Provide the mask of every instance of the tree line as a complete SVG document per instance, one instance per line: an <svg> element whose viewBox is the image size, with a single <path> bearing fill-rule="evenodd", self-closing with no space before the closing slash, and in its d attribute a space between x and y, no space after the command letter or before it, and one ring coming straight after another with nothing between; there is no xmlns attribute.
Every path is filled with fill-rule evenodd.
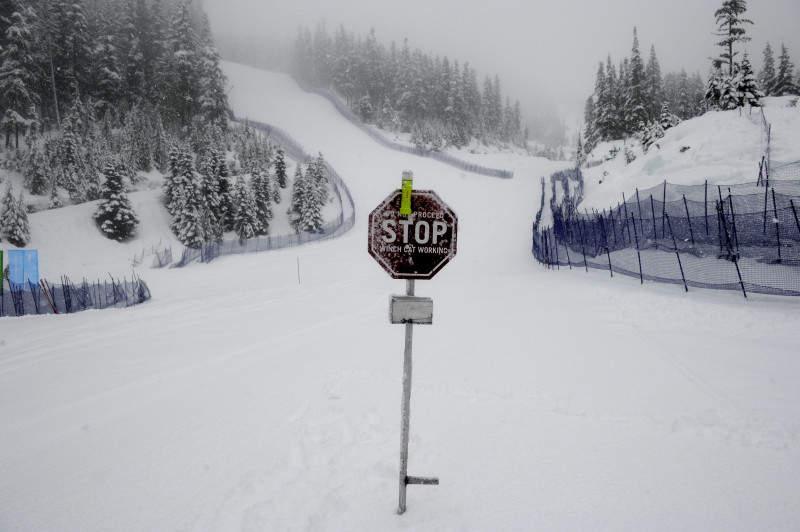
<svg viewBox="0 0 800 532"><path fill-rule="evenodd" d="M125 182L136 185L145 173L156 171L164 177L164 202L172 217L172 230L186 246L221 239L223 231L234 231L241 239L268 233L273 204L280 202L279 189L288 186L284 153L249 127L231 126L220 59L204 11L189 0L0 0L0 130L4 134L2 168L21 175L24 188L32 195L49 196L49 208L101 199L93 218L103 235L122 242L134 236L138 220L128 199ZM9 178L0 208L0 233L15 246L24 247L31 238L22 191L17 196ZM313 216L297 214L292 208L289 214L305 221L295 225L298 230L318 230L322 224ZM321 202L326 197L318 188L307 186ZM305 201L301 210L319 208L315 201Z"/></svg>
<svg viewBox="0 0 800 532"><path fill-rule="evenodd" d="M756 75L746 52L742 54L737 46L750 40L746 33L746 26L754 23L744 16L747 8L746 0L725 0L715 14L717 43L722 49L718 57L712 59L712 68L705 84L699 73L688 75L684 69L679 73L667 73L662 77L655 49L651 46L648 61L644 64L639 48L637 29L633 28L633 42L630 58L626 57L616 66L609 55L606 61L598 64L594 93L585 101L583 137L578 137L577 163L581 164L598 142L633 137L641 141L645 152L653 141L663 135L665 130L683 120L705 113L710 109L733 109L747 106L759 106L763 96L800 95L800 74L795 77L794 68L785 45L781 44L781 53L777 67L770 44L765 45L763 66L760 75Z"/></svg>
<svg viewBox="0 0 800 532"><path fill-rule="evenodd" d="M439 150L446 146L464 147L474 138L489 145L506 143L525 146L527 134L522 128L521 108L518 101L512 105L509 98L503 96L499 76L485 77L481 91L475 70L467 63L462 64L445 56L430 57L417 49L412 51L406 38L401 48L394 42L388 47L378 42L374 29L364 38L348 33L342 25L331 37L324 23L320 23L313 34L309 28L300 28L294 43L290 69L299 81L317 88L332 88L343 97L349 107L363 122L394 131L411 133L412 141L422 150Z"/></svg>
<svg viewBox="0 0 800 532"><path fill-rule="evenodd" d="M33 129L44 131L61 128L62 122L78 102L97 119L110 112L124 115L134 106L151 105L157 110L166 127L188 128L194 123L213 123L223 121L227 112L223 75L219 67L219 55L213 44L210 28L203 12L186 0L75 0L4 0L0 33L0 107L3 111L0 126L6 137L5 148L19 148L19 139Z"/></svg>

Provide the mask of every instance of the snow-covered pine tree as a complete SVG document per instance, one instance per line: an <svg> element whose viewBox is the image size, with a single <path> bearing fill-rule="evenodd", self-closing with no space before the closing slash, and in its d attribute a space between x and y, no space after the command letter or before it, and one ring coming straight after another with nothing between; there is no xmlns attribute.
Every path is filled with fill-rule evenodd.
<svg viewBox="0 0 800 532"><path fill-rule="evenodd" d="M30 25L36 20L36 14L30 6L18 5L10 17L10 23L5 33L5 46L0 49L0 93L5 112L0 119L0 125L7 136L5 144L7 148L12 146L11 140L13 134L14 142L13 146L18 150L20 132L24 133L28 123L28 112L38 100L35 86L37 81L36 77L37 67L34 57L34 36Z"/></svg>
<svg viewBox="0 0 800 532"><path fill-rule="evenodd" d="M204 232L207 241L221 241L223 236L224 229L222 220L224 215L223 211L222 202L219 193L218 179L215 169L215 160L210 152L206 152L201 160L199 168L200 176L199 180L200 196L203 203L204 223Z"/></svg>
<svg viewBox="0 0 800 532"><path fill-rule="evenodd" d="M50 198L48 206L48 209L53 209L62 207L63 205L59 196L58 197L57 185L55 179L52 181L52 185L50 194Z"/></svg>
<svg viewBox="0 0 800 532"><path fill-rule="evenodd" d="M711 75L710 74L705 94L705 100L707 100L712 107L721 107L721 102L723 91L724 77L720 68L715 68Z"/></svg>
<svg viewBox="0 0 800 532"><path fill-rule="evenodd" d="M186 150L180 150L177 167L178 175L173 178L172 203L173 218L171 224L171 228L181 242L188 247L198 247L209 238L206 231L208 224L204 203L200 195L199 183L195 173L191 154Z"/></svg>
<svg viewBox="0 0 800 532"><path fill-rule="evenodd" d="M578 133L576 146L575 157L575 161L576 167L580 168L584 164L586 160L586 155L584 151L583 145L580 132Z"/></svg>
<svg viewBox="0 0 800 532"><path fill-rule="evenodd" d="M163 187L163 202L169 213L174 216L176 211L176 199L178 196L178 188L180 185L180 167L179 163L181 155L181 149L177 144L173 143L169 148L168 155L168 166Z"/></svg>
<svg viewBox="0 0 800 532"><path fill-rule="evenodd" d="M669 108L667 104L664 104L661 110L658 123L660 124L661 128L665 131L677 125L681 122L681 119L677 116L671 113Z"/></svg>
<svg viewBox="0 0 800 532"><path fill-rule="evenodd" d="M629 64L628 70L629 74L625 94L624 119L627 126L627 133L631 133L640 129L641 125L647 123L649 119L648 104L646 97L646 90L647 90L644 65L639 50L639 44L636 27L633 28L633 41L631 58Z"/></svg>
<svg viewBox="0 0 800 532"><path fill-rule="evenodd" d="M189 125L198 107L200 85L199 71L198 67L200 60L199 40L192 24L188 0L182 0L178 5L170 22L168 34L168 58L167 62L169 66L168 87L166 102L177 114L176 118L180 125L185 127Z"/></svg>
<svg viewBox="0 0 800 532"><path fill-rule="evenodd" d="M12 187L9 181L2 203L2 213L0 213L0 229L8 242L17 247L22 248L26 246L30 240L30 230L26 207L23 201L23 195L21 191L18 200L14 200Z"/></svg>
<svg viewBox="0 0 800 532"><path fill-rule="evenodd" d="M33 195L45 195L50 179L49 177L50 171L48 159L43 151L43 142L38 131L38 127L33 127L29 129L28 141L29 149L24 170L24 185Z"/></svg>
<svg viewBox="0 0 800 532"><path fill-rule="evenodd" d="M598 135L596 127L596 110L594 97L590 96L586 102L584 112L584 139L583 150L585 155L588 155L594 148L597 144L598 140Z"/></svg>
<svg viewBox="0 0 800 532"><path fill-rule="evenodd" d="M203 121L208 124L215 124L224 130L228 129L227 114L228 107L225 89L226 79L219 65L220 61L219 51L214 47L210 29L206 21L201 38L201 45L199 53L199 64L201 72L198 108Z"/></svg>
<svg viewBox="0 0 800 532"><path fill-rule="evenodd" d="M616 70L609 55L606 62L605 73L602 72L602 66L598 69L596 85L595 89L596 93L596 127L598 140L603 141L619 138L620 129L619 124L619 115L620 111L617 104L617 79Z"/></svg>
<svg viewBox="0 0 800 532"><path fill-rule="evenodd" d="M302 214L305 208L305 205L308 200L307 186L307 179L303 172L301 164L297 164L294 175L292 186L292 197L291 204L287 212L290 224L295 231L299 232L306 229L302 224Z"/></svg>
<svg viewBox="0 0 800 532"><path fill-rule="evenodd" d="M796 95L800 95L800 89L797 85L794 78L794 66L789 56L789 52L784 43L782 43L777 72L771 94L775 96Z"/></svg>
<svg viewBox="0 0 800 532"><path fill-rule="evenodd" d="M165 130L159 113L155 113L153 127L154 133L153 138L152 159L155 166L162 174L168 172L169 168L169 144Z"/></svg>
<svg viewBox="0 0 800 532"><path fill-rule="evenodd" d="M736 42L744 43L751 40L746 34L743 24L754 24L751 20L741 17L747 10L746 0L724 0L721 7L714 12L718 31L714 34L723 38L717 45L723 48L723 52L713 62L714 68L720 68L724 65L728 65L728 77L733 78L735 71L735 57L739 53L732 48Z"/></svg>
<svg viewBox="0 0 800 532"><path fill-rule="evenodd" d="M257 208L254 196L250 186L245 181L242 175L238 175L236 179L233 193L236 206L236 211L234 217L234 228L239 238L240 242L254 237L261 233L263 229L257 215Z"/></svg>
<svg viewBox="0 0 800 532"><path fill-rule="evenodd" d="M746 105L753 107L757 107L761 105L760 100L764 95L759 86L747 55L747 53L744 53L738 77L738 81L737 92L739 96L739 106L742 107Z"/></svg>
<svg viewBox="0 0 800 532"><path fill-rule="evenodd" d="M219 197L220 212L215 215L225 231L233 230L233 218L235 210L231 193L230 176L230 171L228 167L224 152L218 148L211 149L211 163L214 174L216 178L217 193Z"/></svg>
<svg viewBox="0 0 800 532"><path fill-rule="evenodd" d="M125 168L120 161L113 162L109 161L102 171L105 178L101 191L103 200L99 203L97 211L93 215L93 219L105 237L120 242L124 242L132 238L135 234L139 221L128 197L123 180L125 172Z"/></svg>
<svg viewBox="0 0 800 532"><path fill-rule="evenodd" d="M1 202L0 203L0 231L1 233L6 224L6 213L12 212L15 202L13 191L13 186L11 180L7 180L6 189Z"/></svg>
<svg viewBox="0 0 800 532"><path fill-rule="evenodd" d="M735 109L739 107L740 99L738 89L740 84L739 75L736 71L733 77L725 76L722 81L721 90L719 100L719 107L724 110Z"/></svg>
<svg viewBox="0 0 800 532"><path fill-rule="evenodd" d="M281 189L285 189L287 185L287 180L285 156L285 152L283 146L278 146L276 150L275 162L274 162L276 182ZM276 201L277 204L279 201Z"/></svg>
<svg viewBox="0 0 800 532"><path fill-rule="evenodd" d="M273 215L271 204L274 193L271 181L268 172L261 167L253 172L251 182L251 186L253 193L256 211L256 217L260 225L260 230L257 235L265 235L269 234L269 225Z"/></svg>
<svg viewBox="0 0 800 532"><path fill-rule="evenodd" d="M646 98L648 106L648 117L653 120L656 120L660 114L661 108L665 100L664 86L659 63L656 54L654 46L651 45L650 54L645 70L645 74Z"/></svg>
<svg viewBox="0 0 800 532"><path fill-rule="evenodd" d="M96 38L92 53L92 65L90 70L92 95L96 99L95 106L101 114L110 106L119 100L122 87L122 77L119 70L120 66L119 58L112 27L100 15L99 20L103 22L103 33Z"/></svg>
<svg viewBox="0 0 800 532"><path fill-rule="evenodd" d="M772 95L772 91L775 84L776 76L774 54L768 41L763 52L763 68L759 76L759 80L762 88L766 96Z"/></svg>
<svg viewBox="0 0 800 532"><path fill-rule="evenodd" d="M316 161L310 161L306 164L305 179L305 197L302 203L302 209L300 213L300 224L301 230L311 232L318 230L322 225L322 220L320 198L320 194L318 185L320 180Z"/></svg>

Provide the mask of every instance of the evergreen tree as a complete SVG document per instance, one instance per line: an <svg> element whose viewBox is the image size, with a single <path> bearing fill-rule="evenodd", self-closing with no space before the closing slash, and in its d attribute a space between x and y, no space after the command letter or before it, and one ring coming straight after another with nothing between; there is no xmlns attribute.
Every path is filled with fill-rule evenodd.
<svg viewBox="0 0 800 532"><path fill-rule="evenodd" d="M121 242L125 242L133 237L139 221L127 195L123 181L125 169L120 161L107 163L103 171L105 178L102 188L102 200L98 206L98 210L94 213L93 218L101 231L107 238Z"/></svg>
<svg viewBox="0 0 800 532"><path fill-rule="evenodd" d="M207 152L202 159L200 163L200 195L204 204L205 227L206 241L221 241L223 236L224 228L224 224L223 220L226 214L223 207L220 194L218 178L215 167L216 159L211 152Z"/></svg>
<svg viewBox="0 0 800 532"><path fill-rule="evenodd" d="M303 221L303 213L306 209L306 205L309 200L309 187L307 187L307 179L302 170L302 165L297 164L294 175L292 186L292 199L290 207L287 212L291 227L298 232L306 230Z"/></svg>
<svg viewBox="0 0 800 532"><path fill-rule="evenodd" d="M225 86L226 79L220 67L220 53L213 44L209 27L207 28L201 47L199 61L201 79L199 91L198 111L204 123L221 125L227 131L227 115L228 107Z"/></svg>
<svg viewBox="0 0 800 532"><path fill-rule="evenodd" d="M619 136L621 129L619 125L619 109L617 103L618 99L617 88L617 77L615 68L609 55L606 63L605 74L598 70L596 90L600 88L599 94L597 92L596 115L596 127L599 140L605 141L620 137Z"/></svg>
<svg viewBox="0 0 800 532"><path fill-rule="evenodd" d="M255 205L256 218L260 227L259 235L265 235L269 234L269 224L273 217L271 204L274 194L268 173L263 168L259 168L253 173L251 181Z"/></svg>
<svg viewBox="0 0 800 532"><path fill-rule="evenodd" d="M790 59L787 47L782 42L777 72L771 94L775 96L796 95L800 95L800 87L795 83L793 70L794 66Z"/></svg>
<svg viewBox="0 0 800 532"><path fill-rule="evenodd" d="M103 33L95 39L95 45L92 51L92 66L89 74L91 79L90 88L92 95L96 100L95 107L102 113L111 105L120 100L122 87L122 76L120 72L121 66L115 37L112 33L112 28L107 26L103 28Z"/></svg>
<svg viewBox="0 0 800 532"><path fill-rule="evenodd" d="M27 163L24 170L24 179L25 186L33 195L42 195L46 193L49 182L49 177L50 170L48 161L46 156L42 149L42 142L37 132L34 137L30 142L30 148L27 157Z"/></svg>
<svg viewBox="0 0 800 532"><path fill-rule="evenodd" d="M10 19L10 24L6 30L4 47L0 51L0 104L6 109L0 121L0 125L6 134L6 147L11 147L11 136L14 135L14 148L19 149L19 133L25 131L28 123L27 115L38 99L35 91L37 66L34 60L32 47L34 38L30 25L37 17L32 7L20 8L13 12Z"/></svg>
<svg viewBox="0 0 800 532"><path fill-rule="evenodd" d="M646 100L646 95L645 74L644 67L639 50L639 43L636 29L634 26L633 37L632 53L628 68L629 75L625 93L625 121L627 125L626 132L631 133L640 129L649 121L648 110L648 104Z"/></svg>
<svg viewBox="0 0 800 532"><path fill-rule="evenodd" d="M723 93L724 91L724 83L726 78L724 77L720 68L715 68L709 79L705 94L705 99L713 106L720 107Z"/></svg>
<svg viewBox="0 0 800 532"><path fill-rule="evenodd" d="M728 75L731 79L734 75L735 63L734 59L738 52L734 51L733 45L738 42L743 43L751 40L746 34L743 24L754 24L750 19L741 18L747 8L746 0L724 0L721 7L715 13L717 31L716 35L723 38L717 45L724 48L718 59L713 60L714 68L721 68L723 64L728 64Z"/></svg>
<svg viewBox="0 0 800 532"><path fill-rule="evenodd" d="M664 131L671 128L677 126L681 121L681 119L675 115L671 113L669 108L667 104L664 104L661 110L658 123Z"/></svg>
<svg viewBox="0 0 800 532"><path fill-rule="evenodd" d="M10 213L14 210L15 202L13 191L13 186L11 181L7 180L5 193L0 204L0 231L2 231L8 222L6 219L6 213Z"/></svg>
<svg viewBox="0 0 800 532"><path fill-rule="evenodd" d="M230 180L230 172L223 152L218 148L211 150L211 157L213 173L216 178L217 193L219 197L220 211L217 218L220 222L225 231L233 230L233 218L235 211L231 191Z"/></svg>
<svg viewBox="0 0 800 532"><path fill-rule="evenodd" d="M236 180L233 193L236 205L236 211L234 217L234 228L239 238L240 242L254 237L261 233L263 229L258 218L257 208L254 196L250 186L245 181L243 176L239 175Z"/></svg>
<svg viewBox="0 0 800 532"><path fill-rule="evenodd" d="M54 179L51 188L50 198L48 206L48 209L53 209L62 207L63 205L59 196L58 195L57 187Z"/></svg>
<svg viewBox="0 0 800 532"><path fill-rule="evenodd" d="M278 146L276 152L276 156L274 165L275 167L275 176L279 187L282 189L286 188L287 184L287 179L285 158L285 154L284 150L282 146Z"/></svg>
<svg viewBox="0 0 800 532"><path fill-rule="evenodd" d="M721 109L725 110L736 109L740 103L740 99L738 91L738 87L740 83L738 74L732 77L728 76L723 76L720 91L718 104Z"/></svg>
<svg viewBox="0 0 800 532"><path fill-rule="evenodd" d="M739 96L739 106L748 105L752 107L760 106L760 99L765 95L759 87L752 68L746 53L745 53L742 61L738 78L739 83L737 87L737 92Z"/></svg>
<svg viewBox="0 0 800 532"><path fill-rule="evenodd" d="M764 92L767 96L771 95L776 81L776 76L774 56L770 45L768 41L763 52L764 61L763 64L763 68L760 74L759 79Z"/></svg>
<svg viewBox="0 0 800 532"><path fill-rule="evenodd" d="M596 109L593 97L589 97L586 102L584 112L584 140L583 149L586 154L590 153L598 143L598 134L596 126Z"/></svg>
<svg viewBox="0 0 800 532"><path fill-rule="evenodd" d="M168 207L173 215L171 228L181 242L187 247L196 248L208 239L206 232L208 224L204 203L200 195L200 188L190 153L186 150L179 150L175 169L176 175L169 181L171 189L171 203Z"/></svg>
<svg viewBox="0 0 800 532"><path fill-rule="evenodd" d="M575 158L576 167L580 168L584 164L586 160L586 154L584 151L583 145L580 133L578 133L577 141L576 145Z"/></svg>
<svg viewBox="0 0 800 532"><path fill-rule="evenodd" d="M198 107L200 81L199 74L199 66L200 62L198 37L191 23L188 1L182 0L178 6L170 24L167 51L167 61L169 72L167 83L168 96L165 102L178 114L174 117L182 127L188 126Z"/></svg>
<svg viewBox="0 0 800 532"><path fill-rule="evenodd" d="M8 242L17 247L22 248L26 246L30 240L30 232L27 211L23 201L23 195L20 193L18 200L14 201L12 188L9 181L2 203L2 212L0 215L0 227L4 236Z"/></svg>
<svg viewBox="0 0 800 532"><path fill-rule="evenodd" d="M659 63L656 54L654 46L651 46L649 59L645 69L646 100L648 104L648 116L651 120L657 118L664 103L665 99L664 87Z"/></svg>
<svg viewBox="0 0 800 532"><path fill-rule="evenodd" d="M88 23L86 19L83 0L54 0L52 18L56 25L54 39L56 44L53 48L56 67L58 74L57 81L61 101L67 101L88 93L88 69L91 62L91 45L89 39Z"/></svg>

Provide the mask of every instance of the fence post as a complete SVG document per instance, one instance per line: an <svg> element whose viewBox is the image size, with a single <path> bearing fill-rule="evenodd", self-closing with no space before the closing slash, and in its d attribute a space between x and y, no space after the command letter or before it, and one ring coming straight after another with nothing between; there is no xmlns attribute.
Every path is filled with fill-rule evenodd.
<svg viewBox="0 0 800 532"><path fill-rule="evenodd" d="M678 262L684 286L686 292L688 292L688 289L679 253L671 224L668 215L666 215L666 220L669 227Z"/></svg>
<svg viewBox="0 0 800 532"><path fill-rule="evenodd" d="M800 219L798 219L797 211L796 210L794 205L793 200L790 199L790 203L794 216L798 230L799 234L800 232Z"/></svg>
<svg viewBox="0 0 800 532"><path fill-rule="evenodd" d="M552 238L552 242L551 247L554 251L555 257L555 261L556 269L560 270L560 261L557 248L558 244L557 239L555 232L555 228L551 227Z"/></svg>
<svg viewBox="0 0 800 532"><path fill-rule="evenodd" d="M625 221L625 228L627 228L628 232L628 241L632 241L631 237L630 228L628 225L628 214L627 205L625 197L624 192L622 194L623 198L623 202Z"/></svg>
<svg viewBox="0 0 800 532"><path fill-rule="evenodd" d="M582 222L579 218L579 213L575 212L575 218L577 223L579 236L580 238L583 257L585 268L588 274L588 264L586 256L585 249L584 238L582 228ZM800 229L800 224L799 227Z"/></svg>
<svg viewBox="0 0 800 532"><path fill-rule="evenodd" d="M611 228L614 239L614 246L616 250L618 246L618 243L616 235L616 222L613 215L613 211L610 207L609 212L609 214L611 222ZM618 206L619 208L619 203Z"/></svg>
<svg viewBox="0 0 800 532"><path fill-rule="evenodd" d="M778 216L776 204L775 194L774 187L772 190L772 195L774 214L774 220L776 232L778 251L778 263L782 262L781 251L780 233Z"/></svg>
<svg viewBox="0 0 800 532"><path fill-rule="evenodd" d="M601 227L603 240L605 248L607 255L609 266L609 271L612 278L613 276L613 270L611 261L610 257L610 253L608 244L607 233L605 229L605 219L603 215L600 221L600 225Z"/></svg>
<svg viewBox="0 0 800 532"><path fill-rule="evenodd" d="M665 179L663 187L662 208L662 237L665 238L665 227L666 205L666 192L667 182Z"/></svg>
<svg viewBox="0 0 800 532"><path fill-rule="evenodd" d="M766 233L767 215L768 202L769 190L769 186L765 186L764 206L763 227L762 231L763 231L762 235Z"/></svg>
<svg viewBox="0 0 800 532"><path fill-rule="evenodd" d="M643 284L643 276L641 259L638 241L638 235L636 229L635 223L635 219L633 214L631 214L631 220L634 230L635 241L637 253L638 263L639 261L640 280L640 284Z"/></svg>
<svg viewBox="0 0 800 532"><path fill-rule="evenodd" d="M737 254L739 250L738 234L736 227L735 213L731 195L730 188L728 188L729 194L729 199L732 221L734 240L736 246Z"/></svg>
<svg viewBox="0 0 800 532"><path fill-rule="evenodd" d="M655 248L658 249L657 236L657 231L655 215L654 208L654 202L652 194L650 194L651 210L653 225L654 236L653 241L654 239Z"/></svg>
<svg viewBox="0 0 800 532"><path fill-rule="evenodd" d="M705 180L705 186L704 191L705 189L704 202L704 212L706 230L706 234L707 238L709 235L708 212L708 180Z"/></svg>
<svg viewBox="0 0 800 532"><path fill-rule="evenodd" d="M687 216L688 226L689 224L690 235L693 248L695 244L691 222L691 218L688 209L688 204L684 193L683 198L683 199Z"/></svg>

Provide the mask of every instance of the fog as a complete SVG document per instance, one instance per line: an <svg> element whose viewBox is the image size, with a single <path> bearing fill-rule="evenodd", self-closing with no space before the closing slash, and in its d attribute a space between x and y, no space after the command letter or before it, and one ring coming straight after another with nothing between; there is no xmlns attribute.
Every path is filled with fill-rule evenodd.
<svg viewBox="0 0 800 532"><path fill-rule="evenodd" d="M418 48L432 56L445 56L463 63L468 61L477 72L479 83L486 76L499 75L505 95L521 102L526 118L542 107L555 105L571 129L578 127L586 98L592 93L598 63L611 55L615 65L631 53L633 26L637 27L641 53L645 62L653 44L663 73L685 69L690 73L699 72L705 79L712 57L719 56L714 13L722 4L722 0L616 0L604 2L593 0L435 0L293 0L203 0L215 35L252 35L254 42L293 40L299 25L313 29L323 21L331 34L341 25L357 36L364 36L374 27L378 41L388 46L393 40L400 46L406 37L412 49ZM744 27L752 40L738 48L747 51L756 72L761 71L764 45L769 40L777 62L781 41L785 43L796 66L800 64L800 0L759 0L749 2L746 16L755 23Z"/></svg>

